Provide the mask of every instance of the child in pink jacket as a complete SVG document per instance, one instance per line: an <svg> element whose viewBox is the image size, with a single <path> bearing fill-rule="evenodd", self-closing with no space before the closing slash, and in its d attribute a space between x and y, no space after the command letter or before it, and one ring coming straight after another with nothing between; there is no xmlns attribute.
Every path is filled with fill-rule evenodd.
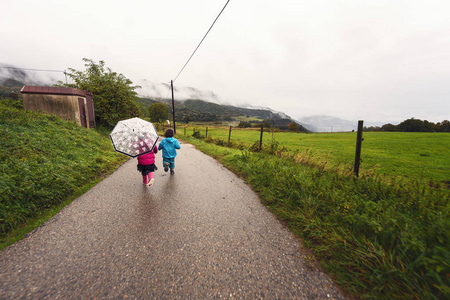
<svg viewBox="0 0 450 300"><path fill-rule="evenodd" d="M157 148L156 144L152 152L142 155L138 157L138 161L137 170L141 172L143 177L143 184L147 186L148 187L152 186L154 182L153 173L157 168L155 164L155 155L158 151L158 146Z"/></svg>

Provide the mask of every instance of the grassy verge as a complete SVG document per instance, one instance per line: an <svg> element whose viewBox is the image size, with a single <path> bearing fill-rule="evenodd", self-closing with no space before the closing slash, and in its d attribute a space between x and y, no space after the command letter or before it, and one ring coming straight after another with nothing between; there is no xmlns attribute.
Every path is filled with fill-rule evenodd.
<svg viewBox="0 0 450 300"><path fill-rule="evenodd" d="M95 130L82 128L73 122L64 121L57 117L45 114L36 113L18 108L9 101L2 99L0 103L0 245L1 249L21 238L25 233L38 226L67 204L114 170L125 161L126 157L113 151L108 136L100 133Z"/></svg>
<svg viewBox="0 0 450 300"><path fill-rule="evenodd" d="M0 250L1 250L14 243L20 240L29 233L38 227L58 213L62 209L69 204L74 200L82 195L88 191L104 178L99 178L77 189L70 195L60 203L52 207L36 212L32 217L26 218L24 222L10 230L8 233L3 235L0 241Z"/></svg>
<svg viewBox="0 0 450 300"><path fill-rule="evenodd" d="M450 133L418 133L396 132L365 132L363 136L361 172L366 173L375 173L390 179L394 177L407 181L419 180L425 183L450 186ZM295 156L304 162L309 161L315 164L325 163L333 169L351 170L354 163L356 140L356 132L338 133L315 133L311 134L287 132L263 132L263 143L273 152L282 152L289 156ZM239 145L243 148L259 147L260 131L256 129L243 129L233 128L230 140L235 146ZM229 128L223 128L209 126L207 132L205 127L196 125L195 129L199 136L208 136L209 141L226 146L229 136ZM194 127L189 126L185 131L183 127L178 128L179 135L193 135Z"/></svg>
<svg viewBox="0 0 450 300"><path fill-rule="evenodd" d="M450 298L449 279L450 269L449 234L450 230L449 205L450 192L446 189L430 187L416 182L393 182L389 184L377 177L365 176L357 178L327 169L320 165L305 165L297 163L294 158L253 152L243 149L232 149L205 142L191 137L182 137L202 151L217 158L227 167L242 176L260 196L266 206L312 249L324 268L332 275L340 286L351 293L363 298L376 299L446 299Z"/></svg>

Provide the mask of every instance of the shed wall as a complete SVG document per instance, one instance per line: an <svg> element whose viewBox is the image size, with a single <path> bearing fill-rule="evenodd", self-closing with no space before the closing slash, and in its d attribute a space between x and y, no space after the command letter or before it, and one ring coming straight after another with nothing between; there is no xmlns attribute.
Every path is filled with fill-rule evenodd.
<svg viewBox="0 0 450 300"><path fill-rule="evenodd" d="M92 93L72 88L58 87L28 86L24 86L21 90L23 97L24 108L30 110L38 112L45 112L56 115L66 120L75 122L79 125L84 127L91 128L95 128L95 117L92 98Z"/></svg>
<svg viewBox="0 0 450 300"><path fill-rule="evenodd" d="M67 95L59 95L37 94L23 94L23 98L24 108L30 110L38 112L45 112L57 115L63 119L76 122L77 124L81 125L80 118L80 114L78 106L78 100L79 96Z"/></svg>

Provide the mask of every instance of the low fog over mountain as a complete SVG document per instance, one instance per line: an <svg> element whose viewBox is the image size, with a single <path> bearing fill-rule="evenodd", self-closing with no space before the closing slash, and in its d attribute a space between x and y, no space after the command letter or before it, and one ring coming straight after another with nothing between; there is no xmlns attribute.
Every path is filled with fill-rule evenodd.
<svg viewBox="0 0 450 300"><path fill-rule="evenodd" d="M64 81L64 71L52 70L45 70L47 71L28 69L22 69L8 64L0 63L0 84L4 81L8 79L13 79L23 83L25 85L36 85L51 86L55 84L59 80Z"/></svg>
<svg viewBox="0 0 450 300"><path fill-rule="evenodd" d="M18 85L22 83L26 85L36 85L51 86L55 84L58 80L65 81L65 77L63 71L52 70L44 71L38 71L30 69L22 69L6 64L0 64L0 85L7 81L11 83L11 80L17 81ZM300 118L294 121L314 132L339 132L356 130L358 121L350 121L337 118L332 116L319 115ZM198 99L222 105L231 105L225 101L212 91L206 90L202 90L192 87L185 87L174 84L174 96L176 100L181 101L189 99ZM157 99L171 99L171 89L170 82L166 83L156 83L143 79L132 84L142 86L137 91L139 96ZM284 112L276 111L268 107L255 106L250 104L235 104L234 106L251 109L261 109L270 111L276 116L286 119L293 119ZM365 126L378 125L382 124L364 124Z"/></svg>
<svg viewBox="0 0 450 300"><path fill-rule="evenodd" d="M314 132L346 132L355 130L356 132L358 124L358 120L351 121L338 118L332 116L320 115L313 116L298 118L299 122L305 126L308 129ZM380 126L384 124L379 123L369 122L365 122L363 126Z"/></svg>
<svg viewBox="0 0 450 300"><path fill-rule="evenodd" d="M171 87L170 82L166 83L155 83L148 80L144 79L142 80L138 80L133 84L141 86L136 92L142 97L154 98L159 99L167 99L171 98ZM175 99L180 100L195 99L199 99L215 103L219 103L220 101L219 97L214 92L206 90L200 90L193 87L185 87L174 84L174 95Z"/></svg>

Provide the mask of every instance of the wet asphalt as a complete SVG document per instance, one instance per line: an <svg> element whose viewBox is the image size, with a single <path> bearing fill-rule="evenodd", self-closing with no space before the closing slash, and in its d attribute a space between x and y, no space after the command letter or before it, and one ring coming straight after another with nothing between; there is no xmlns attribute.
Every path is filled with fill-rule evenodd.
<svg viewBox="0 0 450 300"><path fill-rule="evenodd" d="M345 299L328 276L314 267L299 241L261 204L257 196L244 182L213 159L197 150L191 145L182 143L176 159L176 174L171 176L162 169L160 152L156 159L159 170L155 172L155 184L149 188L143 186L141 174L136 171L137 160L132 158L111 175L62 210L54 217L20 241L0 252L0 299L212 299L229 298L252 299Z"/></svg>

